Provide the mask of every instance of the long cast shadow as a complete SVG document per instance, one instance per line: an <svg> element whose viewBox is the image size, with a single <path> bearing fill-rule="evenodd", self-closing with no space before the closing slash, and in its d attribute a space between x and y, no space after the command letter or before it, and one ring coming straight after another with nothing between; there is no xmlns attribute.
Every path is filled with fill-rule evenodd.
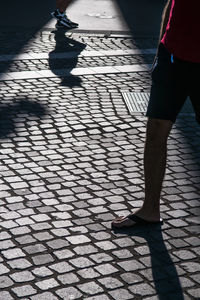
<svg viewBox="0 0 200 300"><path fill-rule="evenodd" d="M86 45L67 36L66 35L66 31L62 29L53 31L55 35L55 49L51 52L49 54L49 66L52 72L58 76L61 80L61 85L68 86L68 87L79 86L81 85L81 81L80 77L74 75L69 73L76 67L78 61L78 57L81 52L85 49ZM61 58L64 53L65 57Z"/></svg>
<svg viewBox="0 0 200 300"><path fill-rule="evenodd" d="M121 234L135 237L139 237L145 239L149 248L151 260L151 265L152 275L154 283L156 294L159 300L164 300L171 299L172 294L176 300L184 300L183 292L177 271L174 262L170 256L164 241L162 233L161 226L159 225L150 225L149 228L142 226L137 226L131 229L114 229L114 233L118 236Z"/></svg>
<svg viewBox="0 0 200 300"><path fill-rule="evenodd" d="M1 105L0 108L0 138L6 138L11 134L16 132L16 121L18 117L19 119L22 114L23 116L23 120L26 117L27 121L17 121L19 122L23 122L23 126L25 126L27 122L28 122L28 117L33 116L37 117L35 118L37 119L41 119L46 113L44 106L43 106L37 102L32 99L26 99L19 99L18 100L15 104Z"/></svg>
<svg viewBox="0 0 200 300"><path fill-rule="evenodd" d="M0 55L17 55L21 53L23 48L27 45L37 32L45 26L51 18L50 13L52 11L55 9L55 0L36 0L32 1L20 0L17 1L13 0L14 1L2 1L1 5L0 16L0 30L1 28L0 36L1 46L0 51ZM0 73L5 73L9 67L12 63L12 60L9 59L2 64L1 65Z"/></svg>

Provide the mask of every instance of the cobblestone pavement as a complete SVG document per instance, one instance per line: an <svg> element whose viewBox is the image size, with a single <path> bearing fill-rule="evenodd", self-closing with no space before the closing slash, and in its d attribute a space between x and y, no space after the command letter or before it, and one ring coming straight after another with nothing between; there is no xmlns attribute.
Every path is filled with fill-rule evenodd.
<svg viewBox="0 0 200 300"><path fill-rule="evenodd" d="M0 172L0 300L21 299L26 300L83 299L87 300L166 299L200 299L200 272L199 253L200 249L199 230L200 137L199 128L192 115L184 115L179 118L173 129L169 140L168 165L161 202L162 217L165 223L162 227L142 228L120 232L113 232L110 227L111 220L118 215L128 214L132 208L140 207L144 193L143 171L142 162L146 118L140 114L130 115L122 99L122 91L150 92L150 76L148 72L127 72L112 74L96 74L56 78L39 78L7 80L0 82L0 159L1 163ZM70 43L66 44L66 38L73 40L74 50L84 49L91 52L91 57L83 58L77 56L73 61L65 59L51 59L51 63L57 68L77 66L86 67L92 64L95 66L144 64L152 62L152 55L130 55L94 58L91 51L145 48L153 48L157 45L155 39L133 40L129 37L94 35L73 33L56 43L54 34L46 31L33 37L28 34L21 37L13 34L12 43L1 33L1 55L5 55L34 52L38 53L61 52L71 51ZM30 71L35 69L44 70L49 69L49 63L46 59L36 60L15 60L3 59L0 72Z"/></svg>

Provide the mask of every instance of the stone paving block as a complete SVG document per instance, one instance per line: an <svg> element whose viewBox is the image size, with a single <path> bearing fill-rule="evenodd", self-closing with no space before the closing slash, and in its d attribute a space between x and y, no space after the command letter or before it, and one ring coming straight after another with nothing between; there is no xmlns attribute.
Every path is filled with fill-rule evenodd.
<svg viewBox="0 0 200 300"><path fill-rule="evenodd" d="M102 279L97 280L108 290L110 290L118 288L124 286L124 284L117 279L112 277L105 277Z"/></svg>
<svg viewBox="0 0 200 300"><path fill-rule="evenodd" d="M49 268L53 269L54 270L58 273L61 274L63 273L72 271L74 268L66 262L60 262L49 266Z"/></svg>
<svg viewBox="0 0 200 300"><path fill-rule="evenodd" d="M23 286L17 287L12 289L12 290L17 296L17 297L32 296L30 295L36 294L37 291L30 285L25 285Z"/></svg>
<svg viewBox="0 0 200 300"><path fill-rule="evenodd" d="M22 270L30 267L31 265L31 263L26 259L14 259L16 260L12 260L7 262L9 266L13 269L17 269Z"/></svg>
<svg viewBox="0 0 200 300"><path fill-rule="evenodd" d="M94 296L86 298L84 299L87 300L108 300L111 298L107 298L109 297L104 294L103 296L102 294L99 296Z"/></svg>
<svg viewBox="0 0 200 300"><path fill-rule="evenodd" d="M37 255L33 257L32 258L34 264L37 265L41 265L49 263L54 261L54 258L49 254L44 254L42 255Z"/></svg>
<svg viewBox="0 0 200 300"><path fill-rule="evenodd" d="M71 261L69 262L75 266L75 267L80 268L84 268L89 267L94 265L94 263L90 260L84 257L78 257L74 259L69 260Z"/></svg>
<svg viewBox="0 0 200 300"><path fill-rule="evenodd" d="M79 271L78 272L79 275L83 278L87 279L91 279L96 278L100 276L101 275L92 268L86 268L84 269L83 269Z"/></svg>
<svg viewBox="0 0 200 300"><path fill-rule="evenodd" d="M90 242L90 239L87 237L83 235L74 235L76 236L72 236L66 237L67 241L68 241L72 244L75 245L82 244Z"/></svg>
<svg viewBox="0 0 200 300"><path fill-rule="evenodd" d="M124 300L133 299L133 295L127 290L122 288L119 288L112 291L107 292L113 297L113 299L117 300L124 299Z"/></svg>
<svg viewBox="0 0 200 300"><path fill-rule="evenodd" d="M133 260L125 260L122 262L118 263L118 265L126 271L128 272L131 271L135 271L141 269L145 268L144 267L143 264L139 263L137 260L131 259Z"/></svg>
<svg viewBox="0 0 200 300"><path fill-rule="evenodd" d="M0 276L0 289L4 289L13 285L15 283L7 276Z"/></svg>
<svg viewBox="0 0 200 300"><path fill-rule="evenodd" d="M75 254L71 251L67 249L62 249L64 250L54 251L54 255L59 259L67 259L73 257Z"/></svg>
<svg viewBox="0 0 200 300"><path fill-rule="evenodd" d="M36 268L32 270L32 273L36 276L41 277L45 277L49 276L53 274L53 272L46 267L39 267L41 268Z"/></svg>
<svg viewBox="0 0 200 300"><path fill-rule="evenodd" d="M10 293L5 291L1 291L0 294L0 300L6 300L4 299L9 300L13 300L14 299L10 294Z"/></svg>
<svg viewBox="0 0 200 300"><path fill-rule="evenodd" d="M21 249L15 248L11 249L2 251L2 255L7 259L12 259L20 257L22 257L26 256L24 252Z"/></svg>
<svg viewBox="0 0 200 300"><path fill-rule="evenodd" d="M61 299L65 299L67 300L67 299L71 300L76 299L80 299L82 297L82 293L80 293L77 289L73 287L68 287L70 288L63 288L56 291L56 293Z"/></svg>
<svg viewBox="0 0 200 300"><path fill-rule="evenodd" d="M44 245L40 244L36 244L28 246L27 246L22 249L29 254L34 254L43 252L47 250L47 249Z"/></svg>
<svg viewBox="0 0 200 300"><path fill-rule="evenodd" d="M0 242L0 250L3 250L15 247L15 244L10 240L4 240Z"/></svg>
<svg viewBox="0 0 200 300"><path fill-rule="evenodd" d="M136 273L125 272L127 273L123 273L123 274L119 276L123 279L124 282L128 284L132 284L136 283L141 282L143 281L142 277L139 277L141 276L134 274Z"/></svg>
<svg viewBox="0 0 200 300"><path fill-rule="evenodd" d="M54 295L50 292L44 292L46 293L41 293L40 295L40 293L36 295L31 297L30 299L33 300L48 300L46 299L51 300L58 300L59 298Z"/></svg>
<svg viewBox="0 0 200 300"><path fill-rule="evenodd" d="M88 295L94 295L100 293L104 292L103 291L103 289L96 283L92 281L90 282L78 285L77 286L82 292Z"/></svg>
<svg viewBox="0 0 200 300"><path fill-rule="evenodd" d="M47 290L52 289L58 286L59 286L59 284L54 278L50 278L50 279L41 280L41 281L35 284L42 290Z"/></svg>
<svg viewBox="0 0 200 300"><path fill-rule="evenodd" d="M67 274L60 275L57 277L58 281L59 281L63 284L65 285L69 285L74 284L80 281L80 279L73 273L65 273ZM81 272L80 270L78 273Z"/></svg>
<svg viewBox="0 0 200 300"><path fill-rule="evenodd" d="M34 280L36 278L31 274L32 273L28 271L24 271L22 272L17 272L13 274L10 275L10 276L13 280L14 281L19 283L20 282L25 282Z"/></svg>

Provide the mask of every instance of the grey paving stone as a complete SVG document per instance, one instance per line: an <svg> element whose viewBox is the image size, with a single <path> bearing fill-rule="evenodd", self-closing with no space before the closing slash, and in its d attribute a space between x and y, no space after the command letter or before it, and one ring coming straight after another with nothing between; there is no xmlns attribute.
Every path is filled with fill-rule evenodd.
<svg viewBox="0 0 200 300"><path fill-rule="evenodd" d="M22 249L29 254L34 254L43 252L47 250L47 249L44 245L40 244L36 244L28 246L27 246Z"/></svg>
<svg viewBox="0 0 200 300"><path fill-rule="evenodd" d="M117 269L110 264L108 263L106 264L102 264L98 266L95 267L95 268L100 274L104 275L108 275L118 272L118 269Z"/></svg>
<svg viewBox="0 0 200 300"><path fill-rule="evenodd" d="M200 263L194 262L183 262L185 263L181 263L180 266L187 272L192 273L199 272L200 270Z"/></svg>
<svg viewBox="0 0 200 300"><path fill-rule="evenodd" d="M33 271L32 269L32 273L36 276L41 277L45 277L49 276L53 274L53 272L46 267L41 267L37 268L36 267Z"/></svg>
<svg viewBox="0 0 200 300"><path fill-rule="evenodd" d="M90 258L94 261L99 264L99 263L111 261L113 260L113 258L107 254L103 253L97 253L99 254L90 255Z"/></svg>
<svg viewBox="0 0 200 300"><path fill-rule="evenodd" d="M117 289L113 290L115 291L110 291L108 292L113 298L114 299L118 300L122 299L126 300L131 299L133 299L133 296L128 290L121 288Z"/></svg>
<svg viewBox="0 0 200 300"><path fill-rule="evenodd" d="M178 251L175 251L172 253L182 260L188 260L193 259L197 256L195 255L190 251L188 250L182 250Z"/></svg>
<svg viewBox="0 0 200 300"><path fill-rule="evenodd" d="M31 297L30 299L33 300L48 300L46 299L51 300L58 300L59 298L54 295L50 292L44 292L46 293L41 293L40 295L40 293L36 295Z"/></svg>
<svg viewBox="0 0 200 300"><path fill-rule="evenodd" d="M21 270L22 268L22 270L30 267L31 266L33 265L26 259L16 259L14 260L8 261L7 264L10 265L11 268L13 269L17 269Z"/></svg>
<svg viewBox="0 0 200 300"><path fill-rule="evenodd" d="M15 248L11 249L2 251L2 255L7 259L12 259L20 257L24 257L25 256L24 252L21 249Z"/></svg>
<svg viewBox="0 0 200 300"><path fill-rule="evenodd" d="M84 255L88 254L97 253L98 251L98 249L92 245L87 245L85 246L78 246L74 248L74 251L79 255Z"/></svg>
<svg viewBox="0 0 200 300"><path fill-rule="evenodd" d="M200 289L198 288L194 289L192 289L188 290L188 294L193 297L191 298L193 299L198 299L200 294Z"/></svg>
<svg viewBox="0 0 200 300"><path fill-rule="evenodd" d="M63 273L72 271L74 268L66 262L60 262L49 266L49 268L53 269L54 270L60 274L61 272L61 274Z"/></svg>
<svg viewBox="0 0 200 300"><path fill-rule="evenodd" d="M78 257L74 259L69 260L71 261L69 262L76 267L79 268L84 268L89 267L94 265L94 263L90 260L84 257Z"/></svg>
<svg viewBox="0 0 200 300"><path fill-rule="evenodd" d="M62 299L70 300L73 299L80 299L82 297L82 293L80 293L77 289L73 287L68 287L70 288L63 288L56 291L56 294Z"/></svg>
<svg viewBox="0 0 200 300"><path fill-rule="evenodd" d="M103 290L99 285L92 281L90 282L78 285L77 287L84 293L88 295L94 295L100 293L104 292L103 291Z"/></svg>
<svg viewBox="0 0 200 300"><path fill-rule="evenodd" d="M88 237L87 237L83 235L74 235L76 236L71 236L67 237L69 236L66 237L67 241L68 241L72 244L74 245L83 244L91 241L90 240Z"/></svg>
<svg viewBox="0 0 200 300"><path fill-rule="evenodd" d="M63 284L65 285L69 285L74 284L80 281L80 279L73 273L65 273L67 274L60 275L57 277L58 281L59 281ZM79 273L82 271L77 272Z"/></svg>
<svg viewBox="0 0 200 300"><path fill-rule="evenodd" d="M118 265L126 271L128 272L131 271L135 271L141 269L145 268L144 267L143 265L136 260L132 259L134 260L128 260L118 263Z"/></svg>
<svg viewBox="0 0 200 300"><path fill-rule="evenodd" d="M105 286L106 290L110 290L118 288L123 286L124 284L117 279L112 277L105 277L102 279L97 280L104 286Z"/></svg>
<svg viewBox="0 0 200 300"><path fill-rule="evenodd" d="M108 295L107 297L104 293L102 296L102 294L98 296L94 296L86 298L84 299L86 300L109 300Z"/></svg>
<svg viewBox="0 0 200 300"><path fill-rule="evenodd" d="M66 241L61 239L55 239L55 240L48 242L47 243L48 246L53 249L58 249L63 248L68 246L70 244Z"/></svg>
<svg viewBox="0 0 200 300"><path fill-rule="evenodd" d="M0 300L6 300L4 299L9 300L13 300L14 299L10 294L10 293L5 291L1 291L0 294Z"/></svg>
<svg viewBox="0 0 200 300"><path fill-rule="evenodd" d="M21 297L30 296L34 294L36 294L37 291L30 285L26 285L18 287L12 289L12 291L18 296L16 297Z"/></svg>
<svg viewBox="0 0 200 300"><path fill-rule="evenodd" d="M59 284L54 278L50 278L50 279L41 280L41 281L35 284L42 290L48 290L56 287L60 285Z"/></svg>
<svg viewBox="0 0 200 300"><path fill-rule="evenodd" d="M129 286L129 290L135 295L137 294L143 297L148 295L152 295L155 294L155 290L148 284L144 283L141 284Z"/></svg>
<svg viewBox="0 0 200 300"><path fill-rule="evenodd" d="M83 269L79 271L78 272L79 275L83 278L87 279L91 279L96 278L100 276L101 275L92 268L86 268L84 269Z"/></svg>
<svg viewBox="0 0 200 300"><path fill-rule="evenodd" d="M71 251L67 249L63 249L63 250L54 251L54 255L59 259L67 259L73 257L75 254Z"/></svg>
<svg viewBox="0 0 200 300"><path fill-rule="evenodd" d="M10 240L4 240L0 242L0 249L3 250L15 247L15 244Z"/></svg>
<svg viewBox="0 0 200 300"><path fill-rule="evenodd" d="M32 258L34 264L37 265L41 265L55 261L54 260L54 258L49 254L44 254L42 255L37 255L33 257Z"/></svg>
<svg viewBox="0 0 200 300"><path fill-rule="evenodd" d="M3 289L11 286L15 283L7 276L0 276L0 288Z"/></svg>
<svg viewBox="0 0 200 300"><path fill-rule="evenodd" d="M19 283L20 282L25 282L34 280L36 278L30 273L32 272L26 271L22 271L24 272L19 272L12 274L10 274L10 276L13 280L14 281Z"/></svg>

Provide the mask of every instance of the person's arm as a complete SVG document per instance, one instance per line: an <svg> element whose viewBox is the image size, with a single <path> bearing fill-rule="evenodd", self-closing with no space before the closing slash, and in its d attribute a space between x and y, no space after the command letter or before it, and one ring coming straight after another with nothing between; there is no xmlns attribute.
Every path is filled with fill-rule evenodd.
<svg viewBox="0 0 200 300"><path fill-rule="evenodd" d="M166 30L167 25L169 18L171 8L172 0L168 0L168 1L163 11L162 18L161 26L160 31L159 44L160 42L161 41Z"/></svg>
<svg viewBox="0 0 200 300"><path fill-rule="evenodd" d="M163 11L161 25L160 29L160 33L158 45L158 47L163 37L166 30L167 25L169 18L171 8L172 0L168 0L167 4L166 4L164 9ZM157 57L158 53L158 49L157 48L157 52L155 57L154 60L152 68L154 67Z"/></svg>

